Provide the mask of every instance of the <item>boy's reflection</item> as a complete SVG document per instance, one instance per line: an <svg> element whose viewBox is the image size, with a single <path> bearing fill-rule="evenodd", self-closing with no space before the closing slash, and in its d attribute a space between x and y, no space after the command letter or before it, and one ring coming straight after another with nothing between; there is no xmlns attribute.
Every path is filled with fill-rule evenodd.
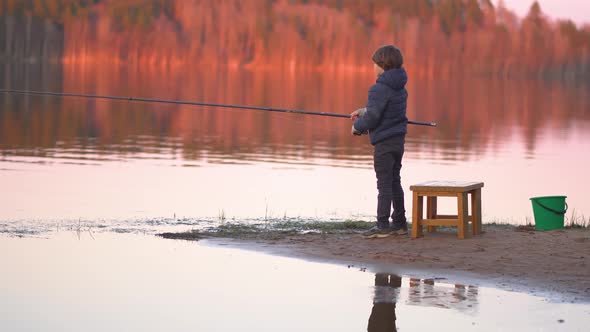
<svg viewBox="0 0 590 332"><path fill-rule="evenodd" d="M397 331L396 326L396 316L395 312L396 302L399 294L399 290L401 286L402 278L396 275L384 273L377 273L375 276L375 293L373 303L374 303L371 314L369 318L367 332L388 332Z"/></svg>

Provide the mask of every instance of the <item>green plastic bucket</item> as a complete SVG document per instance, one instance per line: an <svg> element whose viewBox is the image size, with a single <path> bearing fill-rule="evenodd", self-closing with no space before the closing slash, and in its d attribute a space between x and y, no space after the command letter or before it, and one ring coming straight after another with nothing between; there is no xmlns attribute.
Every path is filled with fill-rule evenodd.
<svg viewBox="0 0 590 332"><path fill-rule="evenodd" d="M535 197L529 198L532 202L535 224L535 229L540 230L545 230L564 229L564 217L568 208L565 200L567 196L544 196L542 197Z"/></svg>

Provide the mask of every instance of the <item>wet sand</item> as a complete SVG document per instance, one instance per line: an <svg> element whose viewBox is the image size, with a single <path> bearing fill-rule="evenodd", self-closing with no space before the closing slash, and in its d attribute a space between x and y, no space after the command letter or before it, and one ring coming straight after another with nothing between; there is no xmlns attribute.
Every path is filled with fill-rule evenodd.
<svg viewBox="0 0 590 332"><path fill-rule="evenodd" d="M539 293L568 302L590 302L590 229L574 229L547 231L545 232L506 226L492 226L488 227L484 226L484 233L479 236L461 240L457 239L456 232L444 231L433 233L425 233L425 237L413 240L408 236L392 236L380 239L367 239L359 234L300 234L274 238L262 236L258 238L243 240L229 240L226 244L282 255L293 256L315 260L326 260L368 267L375 269L392 268L403 271L436 271L439 276L452 275L466 275L468 279L479 279L483 284L501 288Z"/></svg>

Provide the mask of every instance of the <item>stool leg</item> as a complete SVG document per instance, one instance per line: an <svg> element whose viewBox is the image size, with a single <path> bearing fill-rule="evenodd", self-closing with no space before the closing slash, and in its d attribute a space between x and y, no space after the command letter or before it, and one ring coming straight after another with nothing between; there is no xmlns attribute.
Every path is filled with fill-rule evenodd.
<svg viewBox="0 0 590 332"><path fill-rule="evenodd" d="M472 216L471 221L472 219L472 231L473 235L481 234L482 230L482 224L481 201L481 189L477 189L471 192L471 196Z"/></svg>
<svg viewBox="0 0 590 332"><path fill-rule="evenodd" d="M468 234L468 208L467 193L457 193L458 203L458 239L464 239Z"/></svg>
<svg viewBox="0 0 590 332"><path fill-rule="evenodd" d="M428 196L427 199L427 205L426 209L427 219L436 219L437 213L437 197L432 197ZM436 230L436 226L427 226L427 231L430 232L435 232Z"/></svg>
<svg viewBox="0 0 590 332"><path fill-rule="evenodd" d="M414 239L423 236L422 230L422 226L421 222L423 214L423 196L419 196L418 192L413 192L413 204L412 227L412 238Z"/></svg>

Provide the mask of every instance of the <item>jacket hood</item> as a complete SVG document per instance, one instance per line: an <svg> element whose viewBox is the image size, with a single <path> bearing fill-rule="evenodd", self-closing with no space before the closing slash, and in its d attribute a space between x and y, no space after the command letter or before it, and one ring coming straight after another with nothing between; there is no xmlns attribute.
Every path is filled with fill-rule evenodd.
<svg viewBox="0 0 590 332"><path fill-rule="evenodd" d="M394 90L400 90L404 88L406 84L408 79L407 74L404 68L394 68L396 69L391 69L382 73L377 79L377 83L385 84Z"/></svg>

